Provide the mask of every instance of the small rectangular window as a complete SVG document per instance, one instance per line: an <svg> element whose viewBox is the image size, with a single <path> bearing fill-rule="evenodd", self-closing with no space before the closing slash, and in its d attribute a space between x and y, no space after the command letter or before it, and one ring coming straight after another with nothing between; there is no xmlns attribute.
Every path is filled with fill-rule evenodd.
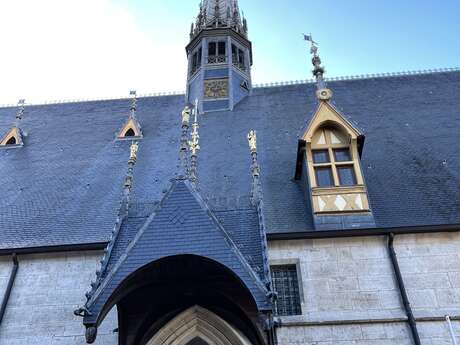
<svg viewBox="0 0 460 345"><path fill-rule="evenodd" d="M217 49L215 42L210 42L208 46L208 55L211 56L215 56L217 52L216 47Z"/></svg>
<svg viewBox="0 0 460 345"><path fill-rule="evenodd" d="M356 179L353 166L339 166L341 167L337 167L338 177L339 175L339 181L341 186L351 186L356 185Z"/></svg>
<svg viewBox="0 0 460 345"><path fill-rule="evenodd" d="M314 150L312 151L313 155L313 162L316 164L324 163L328 163L330 162L329 155L329 151L327 150Z"/></svg>
<svg viewBox="0 0 460 345"><path fill-rule="evenodd" d="M347 148L343 148L345 149L334 149L334 153L335 161L340 162L349 161L353 160L351 159L350 150Z"/></svg>
<svg viewBox="0 0 460 345"><path fill-rule="evenodd" d="M232 57L233 63L237 63L238 61L238 51L237 47L233 44L232 45Z"/></svg>
<svg viewBox="0 0 460 345"><path fill-rule="evenodd" d="M240 66L244 67L245 63L244 54L243 50L239 49L238 51L238 55L239 61Z"/></svg>
<svg viewBox="0 0 460 345"><path fill-rule="evenodd" d="M274 290L277 292L277 300L275 303L275 313L280 316L297 315L302 315L301 308L299 285L297 274L297 269L296 265L284 265L280 266L271 266L271 272Z"/></svg>
<svg viewBox="0 0 460 345"><path fill-rule="evenodd" d="M201 66L202 54L202 48L199 48L197 55L197 66Z"/></svg>
<svg viewBox="0 0 460 345"><path fill-rule="evenodd" d="M218 42L218 55L222 56L226 55L226 42Z"/></svg>
<svg viewBox="0 0 460 345"><path fill-rule="evenodd" d="M327 187L334 186L332 171L331 167L317 167L316 169L315 167L315 171L317 186L320 187Z"/></svg>

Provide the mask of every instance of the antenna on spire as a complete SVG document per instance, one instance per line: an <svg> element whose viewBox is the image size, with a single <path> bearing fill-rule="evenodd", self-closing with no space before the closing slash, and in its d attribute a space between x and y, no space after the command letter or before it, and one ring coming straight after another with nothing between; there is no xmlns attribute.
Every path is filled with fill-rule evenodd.
<svg viewBox="0 0 460 345"><path fill-rule="evenodd" d="M326 84L324 80L324 75L325 71L323 66L321 64L321 60L318 53L318 43L314 41L311 33L309 34L303 34L304 40L311 43L310 52L312 55L313 75L316 79L317 89L316 95L318 99L324 101L328 101L332 96L332 91L326 87Z"/></svg>
<svg viewBox="0 0 460 345"><path fill-rule="evenodd" d="M131 109L131 117L135 118L136 117L137 103L137 91L135 90L131 90L130 92L130 96L132 96L132 101L130 111Z"/></svg>
<svg viewBox="0 0 460 345"><path fill-rule="evenodd" d="M192 126L191 140L189 142L191 156L190 175L190 179L193 183L197 181L197 163L198 151L200 150L199 141L200 137L198 131L199 126L198 121L198 114L199 110L198 105L198 99L196 99L195 104L193 110L194 120Z"/></svg>
<svg viewBox="0 0 460 345"><path fill-rule="evenodd" d="M20 120L21 121L25 111L25 99L20 99L18 102L18 107L19 107L18 111L16 115L15 125L18 129L19 125Z"/></svg>

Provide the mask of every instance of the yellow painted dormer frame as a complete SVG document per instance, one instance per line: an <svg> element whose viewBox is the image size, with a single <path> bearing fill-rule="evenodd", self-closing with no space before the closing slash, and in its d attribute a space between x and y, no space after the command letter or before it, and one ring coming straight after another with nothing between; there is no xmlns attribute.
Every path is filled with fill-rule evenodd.
<svg viewBox="0 0 460 345"><path fill-rule="evenodd" d="M135 140L142 138L143 136L140 126L136 120L131 116L130 116L117 135L117 139L122 140L132 140L137 139ZM131 130L134 135L127 135L127 133Z"/></svg>
<svg viewBox="0 0 460 345"><path fill-rule="evenodd" d="M17 127L13 127L2 139L0 142L0 147L18 147L23 145L22 137L21 136L20 132ZM12 143L12 140L14 140L14 143Z"/></svg>
<svg viewBox="0 0 460 345"><path fill-rule="evenodd" d="M363 137L359 130L343 117L337 109L327 101L320 99L320 103L302 138L305 143L305 155L314 213L323 214L361 213L370 211L366 187L361 168L358 145ZM320 171L326 174L328 183L321 185L319 176ZM342 175L346 172L352 181L342 182ZM340 158L337 154L341 154Z"/></svg>

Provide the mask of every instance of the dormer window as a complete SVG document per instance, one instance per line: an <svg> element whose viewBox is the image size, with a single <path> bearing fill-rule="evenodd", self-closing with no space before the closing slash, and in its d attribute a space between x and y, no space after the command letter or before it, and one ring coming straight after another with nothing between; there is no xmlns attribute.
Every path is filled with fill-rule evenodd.
<svg viewBox="0 0 460 345"><path fill-rule="evenodd" d="M143 136L142 131L140 125L136 119L132 117L129 117L127 121L119 132L118 131L117 138L119 140L137 140L142 138Z"/></svg>
<svg viewBox="0 0 460 345"><path fill-rule="evenodd" d="M351 150L350 140L338 129L330 127L319 128L313 137L311 148L312 152L312 161L315 174L316 186L321 187L346 186L352 186L357 184L356 164L355 164Z"/></svg>
<svg viewBox="0 0 460 345"><path fill-rule="evenodd" d="M16 145L16 139L15 137L11 137L6 143L5 145Z"/></svg>
<svg viewBox="0 0 460 345"><path fill-rule="evenodd" d="M224 41L220 41L216 42L209 42L208 47L208 64L211 64L224 63L227 61L226 56L226 42Z"/></svg>
<svg viewBox="0 0 460 345"><path fill-rule="evenodd" d="M304 147L304 151L299 157L303 156L302 160L307 172L308 182L310 189L314 213L318 215L325 214L334 214L346 212L351 213L361 213L370 211L367 193L360 165L359 150L363 138L362 134L333 107L329 102L321 101L318 108L302 138L300 147ZM299 176L298 171L295 176Z"/></svg>
<svg viewBox="0 0 460 345"><path fill-rule="evenodd" d="M19 147L23 145L21 134L17 127L13 127L0 141L0 147Z"/></svg>

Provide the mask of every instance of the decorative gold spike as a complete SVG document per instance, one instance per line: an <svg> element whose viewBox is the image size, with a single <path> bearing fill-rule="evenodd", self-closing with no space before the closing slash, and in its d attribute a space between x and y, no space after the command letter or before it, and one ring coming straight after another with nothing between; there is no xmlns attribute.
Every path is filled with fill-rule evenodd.
<svg viewBox="0 0 460 345"><path fill-rule="evenodd" d="M249 146L251 153L253 153L257 152L257 136L256 131L252 130L248 133L247 137Z"/></svg>
<svg viewBox="0 0 460 345"><path fill-rule="evenodd" d="M131 145L130 150L130 159L132 160L136 160L137 156L138 148L138 144L137 142L133 142Z"/></svg>
<svg viewBox="0 0 460 345"><path fill-rule="evenodd" d="M183 109L182 114L182 126L188 126L189 124L190 119L191 111L190 107L188 105Z"/></svg>

